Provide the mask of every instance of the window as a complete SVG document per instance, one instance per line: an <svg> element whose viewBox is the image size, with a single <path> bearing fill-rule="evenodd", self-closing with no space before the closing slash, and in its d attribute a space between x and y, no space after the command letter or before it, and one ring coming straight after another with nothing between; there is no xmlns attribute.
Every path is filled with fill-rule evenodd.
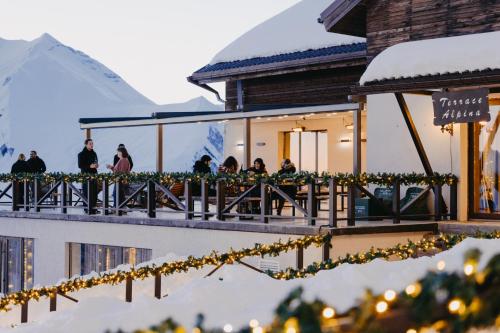
<svg viewBox="0 0 500 333"><path fill-rule="evenodd" d="M33 239L0 236L0 292L5 293L15 292L21 290L33 288L34 255L33 257L34 243Z"/></svg>
<svg viewBox="0 0 500 333"><path fill-rule="evenodd" d="M75 274L84 275L94 272L103 272L117 267L122 264L129 264L134 266L143 262L151 260L152 256L152 249L135 248L101 245L91 244L69 243L69 277Z"/></svg>
<svg viewBox="0 0 500 333"><path fill-rule="evenodd" d="M305 131L303 132L290 132L290 160L295 163L298 171L316 172L320 173L328 171L328 163L327 159L328 155L327 131Z"/></svg>

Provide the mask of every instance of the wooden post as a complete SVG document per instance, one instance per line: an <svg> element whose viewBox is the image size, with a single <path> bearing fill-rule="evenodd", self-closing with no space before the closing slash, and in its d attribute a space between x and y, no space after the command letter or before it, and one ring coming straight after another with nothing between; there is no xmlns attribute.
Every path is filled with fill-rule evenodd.
<svg viewBox="0 0 500 333"><path fill-rule="evenodd" d="M156 198L155 185L154 181L150 180L148 180L147 185L147 213L149 218L155 218L156 216Z"/></svg>
<svg viewBox="0 0 500 333"><path fill-rule="evenodd" d="M89 128L85 129L85 139L91 139L91 130L92 129Z"/></svg>
<svg viewBox="0 0 500 333"><path fill-rule="evenodd" d="M297 249L297 254L296 261L297 269L303 269L304 267L304 250L302 246L298 246Z"/></svg>
<svg viewBox="0 0 500 333"><path fill-rule="evenodd" d="M458 185L459 184L455 183L451 185L450 186L450 220L457 220L458 212Z"/></svg>
<svg viewBox="0 0 500 333"><path fill-rule="evenodd" d="M12 183L12 211L18 211L19 209L19 201L20 197L19 193L20 193L19 187L20 185L18 180L13 180Z"/></svg>
<svg viewBox="0 0 500 333"><path fill-rule="evenodd" d="M335 228L338 226L337 223L337 183L335 179L331 178L329 180L329 226Z"/></svg>
<svg viewBox="0 0 500 333"><path fill-rule="evenodd" d="M206 179L201 179L201 184L200 182L201 190L201 219L206 222L209 218L209 214L207 214L209 210L209 190L208 183Z"/></svg>
<svg viewBox="0 0 500 333"><path fill-rule="evenodd" d="M158 123L157 128L157 140L156 161L156 171L160 173L163 172L163 125Z"/></svg>
<svg viewBox="0 0 500 333"><path fill-rule="evenodd" d="M361 173L361 125L362 120L361 113L361 107L353 112L353 127L354 125L353 132L353 172L356 176Z"/></svg>
<svg viewBox="0 0 500 333"><path fill-rule="evenodd" d="M268 186L265 182L261 182L260 187L261 185L261 206L260 215L261 213L260 221L263 223L269 223L269 217L267 216L269 212L269 200L267 190L268 190Z"/></svg>
<svg viewBox="0 0 500 333"><path fill-rule="evenodd" d="M109 204L109 185L108 180L104 179L102 183L102 196L103 214L105 215L109 215L109 210L108 212Z"/></svg>
<svg viewBox="0 0 500 333"><path fill-rule="evenodd" d="M49 311L52 312L56 311L57 305L57 293L52 293L51 295L50 293L50 298Z"/></svg>
<svg viewBox="0 0 500 333"><path fill-rule="evenodd" d="M21 323L27 323L28 319L28 300L27 300L21 304Z"/></svg>
<svg viewBox="0 0 500 333"><path fill-rule="evenodd" d="M34 198L33 203L34 211L36 212L40 212L39 204L38 203L40 196L40 185L41 187L40 180L38 179L34 179L33 184Z"/></svg>
<svg viewBox="0 0 500 333"><path fill-rule="evenodd" d="M323 248L322 259L324 261L326 261L330 259L330 250L331 240L323 244Z"/></svg>
<svg viewBox="0 0 500 333"><path fill-rule="evenodd" d="M68 190L68 206L72 206L73 204L73 191L71 187L69 187Z"/></svg>
<svg viewBox="0 0 500 333"><path fill-rule="evenodd" d="M126 279L126 302L132 302L132 278L131 276L127 276Z"/></svg>
<svg viewBox="0 0 500 333"><path fill-rule="evenodd" d="M247 118L243 119L243 139L244 147L243 162L244 168L248 168L250 167L252 163L251 158L251 120L250 118Z"/></svg>
<svg viewBox="0 0 500 333"><path fill-rule="evenodd" d="M348 221L347 219L348 226L355 226L355 206L356 192L356 188L355 184L350 184L348 187L348 198L347 217Z"/></svg>
<svg viewBox="0 0 500 333"><path fill-rule="evenodd" d="M393 183L393 196L392 200L393 220L393 224L399 224L400 222L400 193L400 181L396 179Z"/></svg>
<svg viewBox="0 0 500 333"><path fill-rule="evenodd" d="M154 294L155 298L160 299L161 299L161 276L160 272L156 272L154 281L155 285L154 290Z"/></svg>
<svg viewBox="0 0 500 333"><path fill-rule="evenodd" d="M94 210L92 196L93 198L93 193L92 186L93 188L93 183L90 179L88 180L87 181L87 195L86 193L87 199L87 203L88 201L87 208L87 213L88 215L92 215Z"/></svg>
<svg viewBox="0 0 500 333"><path fill-rule="evenodd" d="M60 205L62 215L67 213L67 196L68 188L67 184L63 178L61 181L61 196Z"/></svg>
<svg viewBox="0 0 500 333"><path fill-rule="evenodd" d="M224 221L225 219L223 211L225 207L225 182L222 180L217 180L216 185L216 193L217 197L216 198L216 209L217 219L220 221Z"/></svg>
<svg viewBox="0 0 500 333"><path fill-rule="evenodd" d="M193 210L194 210L192 194L192 184L191 180L185 180L184 187L185 208L185 219L188 220L192 220L193 218Z"/></svg>
<svg viewBox="0 0 500 333"><path fill-rule="evenodd" d="M119 179L115 181L115 202L114 200L115 214L121 217L122 213L120 209L121 200L120 196L121 186L121 180Z"/></svg>
<svg viewBox="0 0 500 333"><path fill-rule="evenodd" d="M29 205L30 201L30 197L29 184L27 180L25 180L23 181L24 195L24 205L25 211L29 211L30 209Z"/></svg>
<svg viewBox="0 0 500 333"><path fill-rule="evenodd" d="M434 211L435 217L435 221L440 221L442 216L441 217L442 211L442 186L441 184L437 184L435 185L434 186L434 205L435 213Z"/></svg>
<svg viewBox="0 0 500 333"><path fill-rule="evenodd" d="M317 208L315 188L316 184L314 179L308 184L307 203L307 213L308 225L315 225L317 214Z"/></svg>

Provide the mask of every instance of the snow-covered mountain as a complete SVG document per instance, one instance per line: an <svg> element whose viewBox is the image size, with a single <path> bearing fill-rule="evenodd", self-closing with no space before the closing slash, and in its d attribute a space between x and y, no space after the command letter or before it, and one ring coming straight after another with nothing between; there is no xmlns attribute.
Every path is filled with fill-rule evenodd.
<svg viewBox="0 0 500 333"><path fill-rule="evenodd" d="M201 97L180 104L156 105L129 85L118 75L102 64L82 52L64 45L47 33L32 41L0 39L0 172L7 172L19 153L27 153L33 149L44 159L50 171L76 171L76 155L83 147L83 134L78 125L79 117L148 116L153 112L198 111L222 111L222 106L213 104ZM213 124L167 126L165 130L165 170L185 170L192 165L193 158L208 151L217 159L222 158L221 143L213 140L222 140L221 125ZM127 145L134 159L134 170L153 170L155 165L154 128L143 128L100 130L93 135L102 167L111 160L117 145L122 142Z"/></svg>

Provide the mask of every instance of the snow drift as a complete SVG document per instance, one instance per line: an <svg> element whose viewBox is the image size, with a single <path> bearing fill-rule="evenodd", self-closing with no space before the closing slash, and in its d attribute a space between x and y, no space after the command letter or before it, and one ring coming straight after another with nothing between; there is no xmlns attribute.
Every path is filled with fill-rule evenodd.
<svg viewBox="0 0 500 333"><path fill-rule="evenodd" d="M274 309L291 291L299 286L303 286L306 300L311 301L318 297L336 308L338 312L343 312L356 304L356 300L363 296L366 287L379 294L390 288L400 293L409 284L425 276L427 271L436 269L436 264L441 260L446 261L445 272L461 272L463 268L463 258L466 251L477 247L482 253L478 269L482 269L491 257L498 253L500 240L489 240L468 238L450 250L438 254L432 257L424 257L390 262L378 259L366 264L358 265L344 264L333 270L323 271L312 277L287 281L278 281L240 265L225 266L208 278L203 278L213 267L207 267L199 271L191 271L186 274L176 274L163 280L168 296L159 300L152 297L153 283L152 279L134 283L134 296L132 304L124 302L124 286L103 286L73 294L80 302L76 304L58 299L58 308L62 305L66 308L54 313L48 313L48 301L42 304L30 303L30 318L34 318L33 322L15 327L15 331L20 333L43 332L102 332L108 329L115 331L120 328L129 331L150 326L170 316L187 327L193 326L196 314L203 313L206 317L206 327L221 327L229 323L235 328L243 327L252 319L256 319L261 323L269 323L272 319ZM19 312L14 311L0 316L1 332L10 332L9 323L19 320Z"/></svg>
<svg viewBox="0 0 500 333"><path fill-rule="evenodd" d="M327 32L322 24L317 22L321 12L331 4L332 0L303 0L277 15L261 23L238 38L213 57L210 64L248 59L256 57L262 57L307 50L312 49L316 49L360 42L365 42L364 38Z"/></svg>
<svg viewBox="0 0 500 333"><path fill-rule="evenodd" d="M121 77L102 64L83 53L61 43L47 33L32 41L0 39L0 172L7 172L19 153L28 153L30 149L37 150L41 158L45 160L49 171L77 171L76 155L83 147L83 134L78 125L78 119L86 117L108 117L149 116L154 112L197 111L222 111L221 105L214 105L202 97L184 103L160 106L155 104L126 83ZM167 171L182 171L190 167L195 156L207 152L216 160L222 158L221 141L221 125L212 124L192 125L168 126L165 131L165 165ZM118 143L125 143L134 159L134 170L153 170L155 152L154 128L139 128L96 131L93 136L103 172L106 163L110 163Z"/></svg>

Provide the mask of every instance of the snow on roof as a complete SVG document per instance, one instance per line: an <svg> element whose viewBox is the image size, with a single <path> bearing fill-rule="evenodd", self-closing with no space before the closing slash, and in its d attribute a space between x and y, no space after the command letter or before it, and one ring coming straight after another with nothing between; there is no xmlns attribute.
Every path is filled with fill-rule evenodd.
<svg viewBox="0 0 500 333"><path fill-rule="evenodd" d="M355 43L364 42L364 38L332 33L327 32L322 24L318 23L318 19L321 12L331 4L332 0L303 0L295 5L258 25L238 38L222 50L211 60L210 64L255 58L308 50Z"/></svg>
<svg viewBox="0 0 500 333"><path fill-rule="evenodd" d="M500 31L452 37L440 38L401 43L388 48L374 58L359 81L362 86L367 82L391 79L398 79L422 76L492 69L500 69Z"/></svg>

